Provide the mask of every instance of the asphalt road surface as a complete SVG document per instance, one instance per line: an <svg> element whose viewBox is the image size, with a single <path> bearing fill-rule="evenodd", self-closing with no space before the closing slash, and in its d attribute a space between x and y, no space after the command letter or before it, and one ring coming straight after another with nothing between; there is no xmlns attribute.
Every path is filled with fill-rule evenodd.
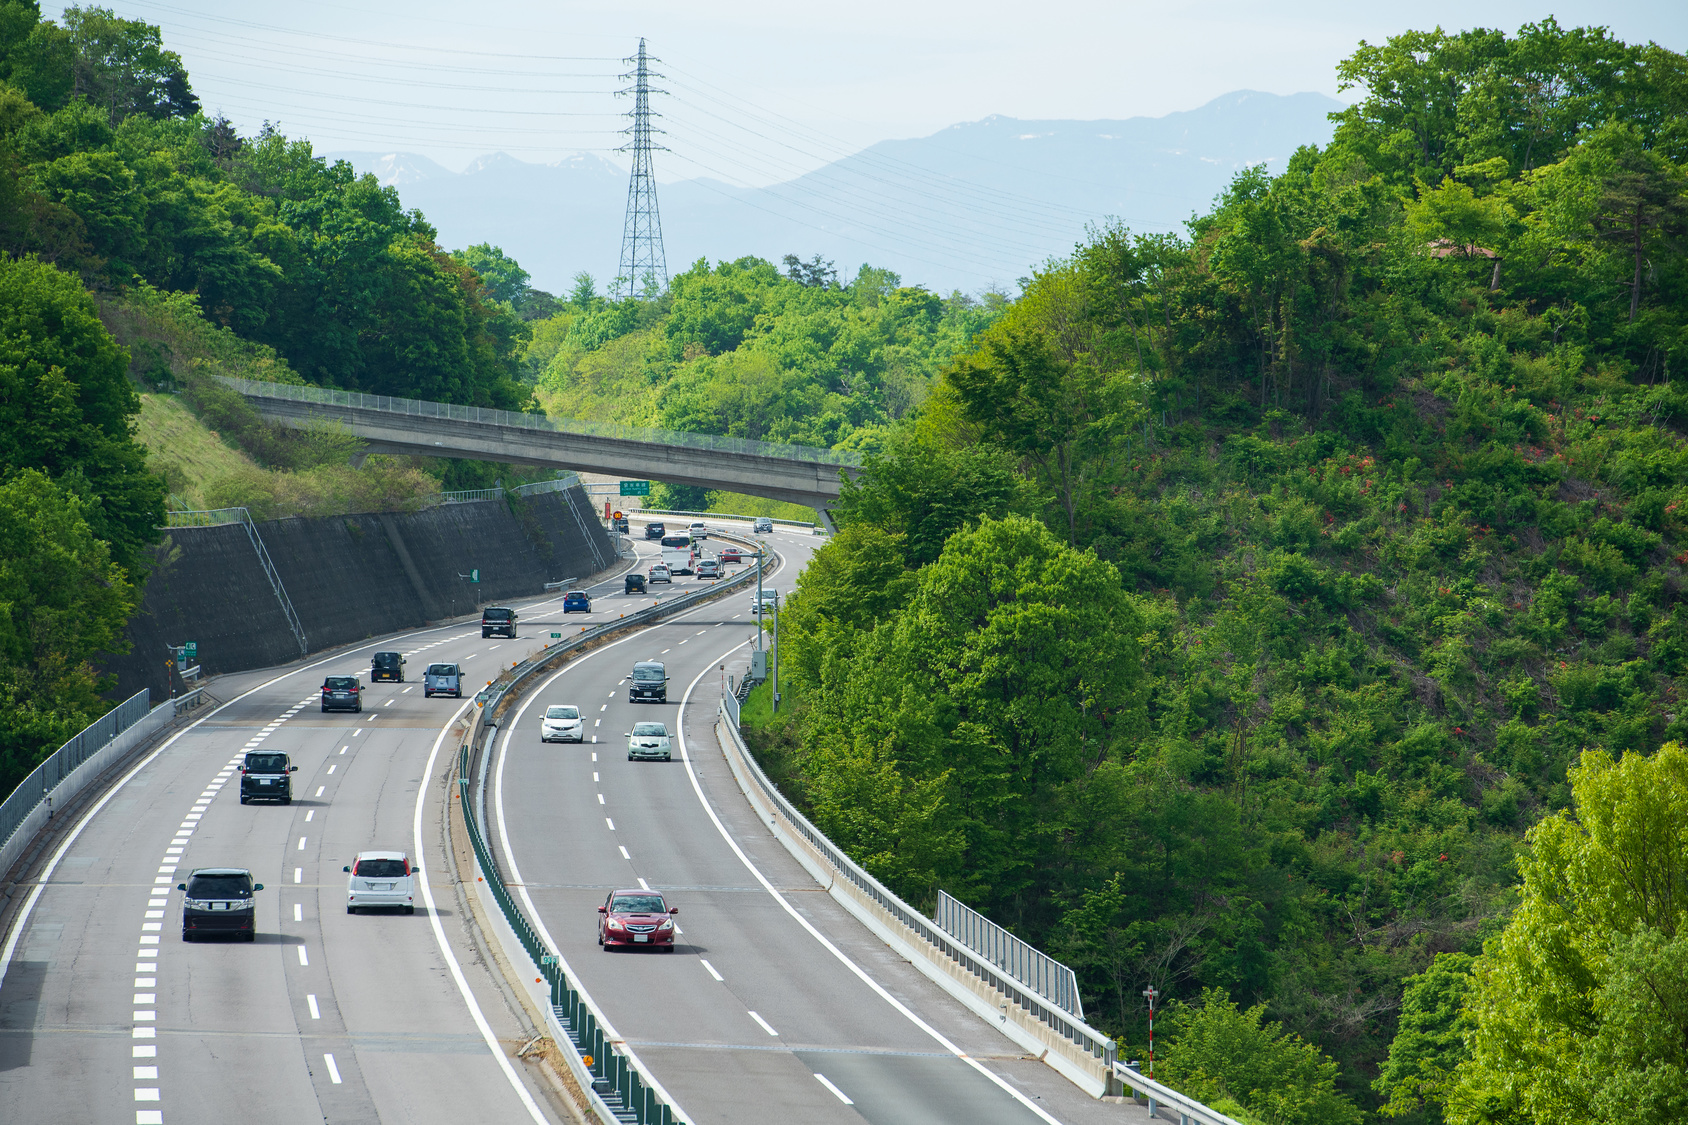
<svg viewBox="0 0 1688 1125"><path fill-rule="evenodd" d="M292 667L219 678L212 689L225 703L142 759L56 843L21 922L0 944L0 1121L37 1123L366 1122L562 1121L553 1090L515 1053L532 1029L472 942L442 845L444 775L455 763L451 727L470 702L421 696L426 662L458 661L471 692L549 638L648 604L650 596L623 596L619 577L594 589L593 614L562 616L560 596L521 603L521 640L482 639L475 621L392 636ZM757 820L729 773L712 731L725 666L742 669L755 631L749 593L737 593L580 658L528 699L522 719L500 734L490 804L494 845L527 882L519 889L585 988L691 1121L1079 1122L1141 1120L1138 1109L1093 1101L930 984L829 899ZM180 940L182 881L194 867L245 866L259 883L256 943ZM646 884L681 906L679 947L673 955L603 954L595 944L596 906L609 888ZM403 848L419 863L433 901L405 914L345 914L343 866L361 849ZM238 803L239 757L258 748L288 753L297 767L292 805ZM637 718L683 727L684 754L671 763L627 762L624 733ZM598 743L546 746L537 740L540 703L580 704ZM636 657L669 664L671 703L631 706L622 682ZM321 713L318 691L325 674L363 675L363 713ZM773 585L788 592L818 538L782 531L768 539L789 561ZM392 648L408 654L407 683L369 683L369 653Z"/></svg>

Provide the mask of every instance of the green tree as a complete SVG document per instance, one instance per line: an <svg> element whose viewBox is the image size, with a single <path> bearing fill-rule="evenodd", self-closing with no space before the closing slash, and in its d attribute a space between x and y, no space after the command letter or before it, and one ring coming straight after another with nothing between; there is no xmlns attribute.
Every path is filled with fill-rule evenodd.
<svg viewBox="0 0 1688 1125"><path fill-rule="evenodd" d="M137 592L83 516L85 505L77 496L55 485L43 472L25 468L0 480L0 702L0 789L9 793L43 758L108 708L98 695L102 685L88 662L99 654L121 649L125 623L137 600Z"/></svg>
<svg viewBox="0 0 1688 1125"><path fill-rule="evenodd" d="M1468 1056L1465 1039L1474 1026L1465 1006L1472 979L1472 956L1458 952L1439 954L1424 973L1406 978L1397 1031L1374 1087L1387 1100L1381 1112L1393 1117L1408 1117L1428 1111L1439 1115L1456 1066Z"/></svg>
<svg viewBox="0 0 1688 1125"><path fill-rule="evenodd" d="M1519 860L1523 881L1519 910L1477 961L1468 1006L1476 1028L1468 1038L1471 1057L1459 1065L1446 1107L1449 1122L1528 1121L1543 1125L1576 1122L1676 1122L1688 1115L1688 1063L1681 1044L1688 1041L1688 934L1682 929L1688 897L1688 751L1673 741L1650 757L1628 752L1616 760L1604 750L1586 750L1570 774L1574 808L1548 816L1528 832L1530 850Z"/></svg>
<svg viewBox="0 0 1688 1125"><path fill-rule="evenodd" d="M199 111L199 102L192 92L179 55L163 48L160 28L140 21L121 19L109 8L71 6L64 11L64 23L77 56L74 73L76 94L103 108L113 126L128 116L139 114L151 117L194 117Z"/></svg>
<svg viewBox="0 0 1688 1125"><path fill-rule="evenodd" d="M144 450L133 440L132 422L140 403L126 376L128 358L100 322L92 299L76 278L36 260L0 260L0 480L30 469L42 470L82 501L79 514L97 537L111 544L113 558L133 576L144 572L141 548L157 539L163 519L164 481L146 470Z"/></svg>
<svg viewBox="0 0 1688 1125"><path fill-rule="evenodd" d="M1312 1045L1266 1019L1263 1003L1242 1011L1221 990L1204 990L1199 1005L1178 1004L1169 1011L1165 1062L1157 1066L1157 1077L1176 1088L1210 1104L1234 1101L1268 1125L1358 1125L1363 1114L1336 1090L1337 1065Z"/></svg>

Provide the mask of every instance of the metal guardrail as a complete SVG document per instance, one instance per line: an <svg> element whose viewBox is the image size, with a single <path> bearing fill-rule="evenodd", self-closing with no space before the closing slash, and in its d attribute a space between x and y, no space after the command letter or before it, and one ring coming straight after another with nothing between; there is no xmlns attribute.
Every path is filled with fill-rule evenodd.
<svg viewBox="0 0 1688 1125"><path fill-rule="evenodd" d="M418 417L424 417L708 450L839 466L860 467L861 457L855 452L607 423L565 419L493 409L366 394L319 387L284 384L216 376L220 382L246 397L312 403Z"/></svg>
<svg viewBox="0 0 1688 1125"><path fill-rule="evenodd" d="M0 845L4 845L32 811L75 769L119 734L147 716L149 692L144 689L120 703L80 732L44 760L0 803Z"/></svg>
<svg viewBox="0 0 1688 1125"><path fill-rule="evenodd" d="M483 878L504 917L549 988L553 1014L570 1041L558 1049L573 1049L592 1077L592 1096L603 1100L616 1120L637 1125L674 1125L673 1109L658 1095L655 1083L635 1061L605 1040L601 1016L570 979L505 884L476 819L470 748L478 742L483 727L496 730L496 724L489 721L510 691L528 677L546 670L555 659L621 630L637 627L693 607L697 604L751 583L756 572L748 567L739 575L581 632L514 666L494 683L470 733L470 741L460 748L457 783L460 807Z"/></svg>
<svg viewBox="0 0 1688 1125"><path fill-rule="evenodd" d="M440 504L476 502L502 498L507 492L526 497L560 491L580 484L577 474L570 473L563 477L524 484L507 488L501 487L486 489L448 491L437 494Z"/></svg>
<svg viewBox="0 0 1688 1125"><path fill-rule="evenodd" d="M953 961L1063 1037L1113 1070L1117 1065L1117 1046L1113 1040L980 956L900 898L863 869L798 811L766 776L751 755L744 755L747 771L764 796L835 872L881 909ZM724 697L721 707L722 715L731 715Z"/></svg>
<svg viewBox="0 0 1688 1125"><path fill-rule="evenodd" d="M270 583L290 629L298 642L301 655L309 654L308 643L301 622L292 605L278 572L270 558L248 509L243 506L212 510L166 512L166 528L189 528L239 524L244 527L253 546L260 565Z"/></svg>
<svg viewBox="0 0 1688 1125"><path fill-rule="evenodd" d="M1112 1069L1124 1086L1130 1087L1147 1102L1151 1117L1159 1117L1159 1111L1164 1108L1175 1110L1178 1115L1179 1125L1243 1125L1235 1119L1184 1095L1142 1074L1134 1066L1116 1061Z"/></svg>
<svg viewBox="0 0 1688 1125"><path fill-rule="evenodd" d="M773 524L812 529L819 525L812 522L726 513L698 511L641 508L623 510L630 519L635 515L644 516L682 516L700 519L715 519L745 521L753 521L759 518L769 518Z"/></svg>
<svg viewBox="0 0 1688 1125"><path fill-rule="evenodd" d="M933 919L944 931L1006 973L1079 1019L1085 1018L1075 976L1072 969L1016 936L940 889Z"/></svg>

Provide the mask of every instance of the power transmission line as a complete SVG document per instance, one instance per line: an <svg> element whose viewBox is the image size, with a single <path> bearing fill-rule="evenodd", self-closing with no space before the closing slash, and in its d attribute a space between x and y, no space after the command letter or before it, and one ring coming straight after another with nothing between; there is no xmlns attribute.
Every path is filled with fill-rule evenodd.
<svg viewBox="0 0 1688 1125"><path fill-rule="evenodd" d="M627 296L658 291L667 287L668 280L651 152L663 146L653 146L651 124L650 77L663 77L648 70L651 59L647 57L645 40L641 37L637 55L624 61L635 64L635 70L621 77L634 80L634 86L619 93L634 96L634 107L629 113L633 123L624 131L633 139L617 151L632 151L634 159L630 179L620 263L615 286Z"/></svg>

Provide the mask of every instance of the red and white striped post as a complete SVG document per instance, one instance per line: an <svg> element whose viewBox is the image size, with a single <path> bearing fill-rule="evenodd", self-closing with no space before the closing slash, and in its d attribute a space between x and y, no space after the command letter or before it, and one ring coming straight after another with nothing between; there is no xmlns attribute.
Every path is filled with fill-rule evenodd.
<svg viewBox="0 0 1688 1125"><path fill-rule="evenodd" d="M1148 1048L1148 1077L1153 1078L1154 1074L1154 1025L1155 1003L1160 992L1152 985L1142 991L1148 1003L1149 1013Z"/></svg>

